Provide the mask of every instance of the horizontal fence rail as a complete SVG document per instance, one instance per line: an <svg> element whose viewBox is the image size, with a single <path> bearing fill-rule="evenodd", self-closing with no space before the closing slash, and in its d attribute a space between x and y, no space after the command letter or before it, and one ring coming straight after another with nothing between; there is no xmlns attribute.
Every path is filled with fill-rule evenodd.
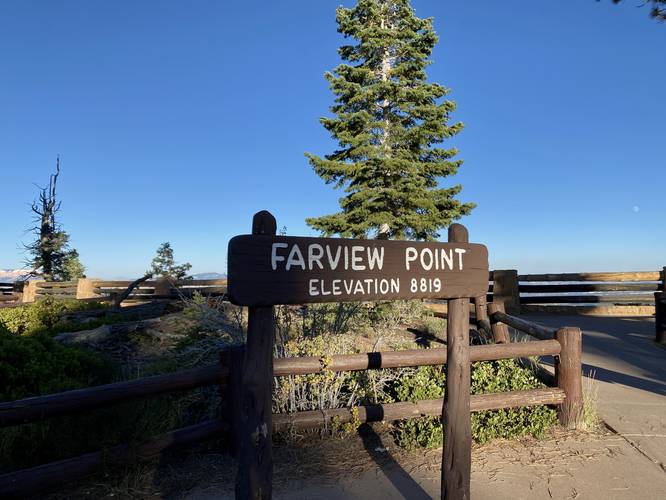
<svg viewBox="0 0 666 500"><path fill-rule="evenodd" d="M358 419L359 423L385 421L391 421L428 416L441 416L443 399L439 399L357 406L353 408L340 408L304 411L273 415L273 425L276 430L284 431L293 429L316 428L330 428L333 423L348 423ZM560 405L566 398L564 391L559 388L544 388L540 389L476 395L470 395L470 411L475 412L538 405Z"/></svg>
<svg viewBox="0 0 666 500"><path fill-rule="evenodd" d="M493 282L489 288L490 297L486 300L503 303L510 314L537 312L612 315L654 315L654 292L664 291L665 275L664 271L574 273L519 274L514 270L496 270L491 273Z"/></svg>
<svg viewBox="0 0 666 500"><path fill-rule="evenodd" d="M173 391L193 389L202 386L218 384L224 385L229 374L228 366L217 364L190 370L80 389L8 402L0 403L0 427L31 422L61 415L81 412L136 399L155 396ZM335 372L422 366L442 365L446 363L446 349L435 348L330 356L325 360L319 357L274 358L274 376L280 376L314 374L328 371ZM535 356L558 355L562 347L556 340L550 340L545 342L523 342L511 344L490 344L470 347L470 358L472 362Z"/></svg>

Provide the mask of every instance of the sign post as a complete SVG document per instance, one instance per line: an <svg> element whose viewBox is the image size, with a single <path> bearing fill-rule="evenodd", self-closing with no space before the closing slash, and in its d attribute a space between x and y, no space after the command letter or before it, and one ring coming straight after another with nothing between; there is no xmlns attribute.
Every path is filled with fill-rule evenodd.
<svg viewBox="0 0 666 500"><path fill-rule="evenodd" d="M272 305L249 307L246 347L242 365L240 404L240 416L238 441L240 446L236 487L236 498L245 499L266 500L271 498L273 465L272 452L272 392L273 370L273 352L275 332L274 309ZM261 211L254 215L252 226L252 234L258 237L270 237L276 234L276 220L268 211Z"/></svg>
<svg viewBox="0 0 666 500"><path fill-rule="evenodd" d="M469 317L469 298L456 298L448 300L447 309L447 345L446 386L442 416L442 421L444 428L444 443L441 472L441 499L446 500L470 500L471 444L470 393ZM449 229L449 242L468 242L468 230L460 224L452 224ZM486 288L488 278L486 272Z"/></svg>
<svg viewBox="0 0 666 500"><path fill-rule="evenodd" d="M239 466L236 483L236 498L268 499L271 495L272 463L271 434L271 388L273 377L274 305L334 302L435 298L448 300L446 390L442 416L445 426L445 443L442 468L442 499L469 499L471 458L469 331L469 297L485 297L488 287L488 252L484 245L468 243L467 229L458 223L450 226L448 243L276 236L276 220L269 212L261 211L254 216L252 234L232 237L228 250L228 297L233 304L249 307L247 343L243 362L240 407Z"/></svg>

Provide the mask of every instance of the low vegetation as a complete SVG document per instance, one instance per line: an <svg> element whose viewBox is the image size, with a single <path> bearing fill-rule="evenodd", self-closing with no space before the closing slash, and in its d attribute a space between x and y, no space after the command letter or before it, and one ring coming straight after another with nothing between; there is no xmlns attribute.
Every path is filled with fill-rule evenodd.
<svg viewBox="0 0 666 500"><path fill-rule="evenodd" d="M163 316L147 330L137 330L115 340L117 344L82 348L69 347L54 341L54 333L97 327L100 322L114 322L113 315L73 324L74 313L101 306L92 303L45 299L30 305L0 310L0 400L4 401L182 369L218 361L220 349L242 342L246 319L243 310L219 299L196 296L184 300L182 312ZM192 424L218 416L221 408L219 390L213 387L123 404L77 416L57 418L33 424L0 429L0 469L7 470L74 455L128 441L138 441L168 430ZM391 303L363 304L324 304L305 307L283 306L276 308L276 340L275 353L277 357L318 356L324 365L335 354L441 346L445 333L445 321L434 317L421 301L399 301ZM324 371L318 374L284 377L274 380L274 412L288 412L443 397L445 375L442 366L351 372ZM544 407L479 412L472 417L473 439L483 442L494 438L544 434L556 422L554 410ZM472 370L472 390L474 394L534 388L543 386L531 372L512 360L474 363ZM407 448L442 446L442 428L438 418L422 418L395 423L392 428L396 443ZM356 432L360 422L351 422L328 429L338 435Z"/></svg>

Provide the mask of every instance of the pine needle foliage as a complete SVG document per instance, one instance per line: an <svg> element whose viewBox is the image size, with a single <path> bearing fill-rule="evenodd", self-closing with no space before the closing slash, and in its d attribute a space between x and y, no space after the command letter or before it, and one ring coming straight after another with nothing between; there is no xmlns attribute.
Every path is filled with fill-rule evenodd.
<svg viewBox="0 0 666 500"><path fill-rule="evenodd" d="M338 32L356 42L339 47L338 53L344 62L325 75L336 98L331 110L336 117L320 119L321 123L339 143L339 149L323 158L310 153L306 155L315 172L327 183L346 192L340 200L341 212L305 220L309 225L327 235L362 238L389 226L388 238L431 240L438 237L438 231L470 212L474 205L455 200L462 186L440 187L440 179L455 174L462 163L455 148L442 148L440 144L460 132L464 125L459 122L449 124L451 114L456 108L454 101L443 99L450 91L441 85L427 82L426 68L438 37L433 29L432 18L418 18L408 0L361 0L352 8L339 7L336 12Z"/></svg>

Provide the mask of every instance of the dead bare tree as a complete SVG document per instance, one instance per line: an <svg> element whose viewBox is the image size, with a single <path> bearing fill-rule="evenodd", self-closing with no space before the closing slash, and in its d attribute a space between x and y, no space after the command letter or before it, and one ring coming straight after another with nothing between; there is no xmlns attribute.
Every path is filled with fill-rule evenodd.
<svg viewBox="0 0 666 500"><path fill-rule="evenodd" d="M31 209L34 214L34 226L28 231L37 235L34 242L23 247L31 255L26 264L32 271L25 277L39 276L48 281L59 279L74 279L83 275L84 269L79 260L77 251L68 247L69 236L61 227L56 218L62 204L57 199L57 183L60 172L60 160L58 156L56 163L56 172L50 175L47 187L38 187L40 190L38 198L31 204Z"/></svg>

